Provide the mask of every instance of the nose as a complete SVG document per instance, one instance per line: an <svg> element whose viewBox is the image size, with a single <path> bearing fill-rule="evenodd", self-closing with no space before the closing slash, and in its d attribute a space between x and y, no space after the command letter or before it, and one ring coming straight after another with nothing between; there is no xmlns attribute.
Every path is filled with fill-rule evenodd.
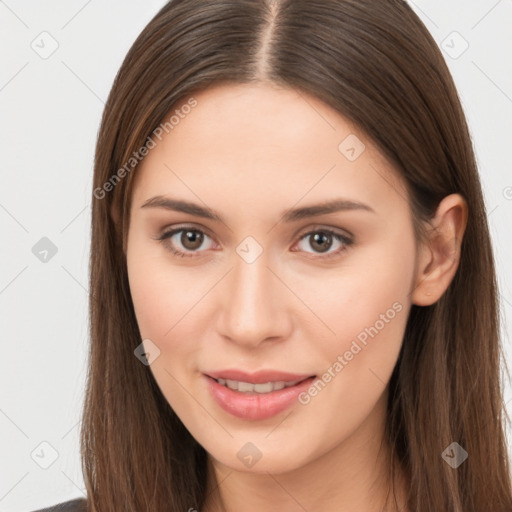
<svg viewBox="0 0 512 512"><path fill-rule="evenodd" d="M229 274L223 288L219 314L218 333L225 338L240 345L256 348L265 341L275 341L289 337L292 326L292 317L289 308L292 304L291 299L292 294L269 266L265 251L257 260L249 264L236 254L234 260L234 268Z"/></svg>

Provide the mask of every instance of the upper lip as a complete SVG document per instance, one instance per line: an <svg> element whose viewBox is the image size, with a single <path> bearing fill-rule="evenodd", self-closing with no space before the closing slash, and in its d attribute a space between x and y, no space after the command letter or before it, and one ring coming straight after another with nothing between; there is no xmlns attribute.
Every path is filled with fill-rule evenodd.
<svg viewBox="0 0 512 512"><path fill-rule="evenodd" d="M314 376L311 374L295 374L274 370L261 370L253 373L249 373L236 369L227 369L223 370L205 372L206 375L215 379L226 379L256 384L262 383L284 381L284 382L301 381Z"/></svg>

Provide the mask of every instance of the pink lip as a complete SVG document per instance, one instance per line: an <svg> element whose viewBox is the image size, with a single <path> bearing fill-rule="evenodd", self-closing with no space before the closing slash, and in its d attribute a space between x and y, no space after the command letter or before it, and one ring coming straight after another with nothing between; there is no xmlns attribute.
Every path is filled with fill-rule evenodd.
<svg viewBox="0 0 512 512"><path fill-rule="evenodd" d="M273 371L262 371L250 375L237 370L230 371L212 372L205 376L207 386L213 398L223 410L239 418L247 420L262 420L277 415L298 401L298 395L310 386L315 377L304 375L299 375ZM277 381L301 381L294 386L264 394L252 393L245 393L232 390L218 383L215 378L220 378L255 383L261 383Z"/></svg>

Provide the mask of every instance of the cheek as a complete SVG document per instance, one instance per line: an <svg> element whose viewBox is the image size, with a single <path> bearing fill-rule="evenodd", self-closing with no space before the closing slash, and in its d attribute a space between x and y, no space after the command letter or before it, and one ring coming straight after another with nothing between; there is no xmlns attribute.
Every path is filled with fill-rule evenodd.
<svg viewBox="0 0 512 512"><path fill-rule="evenodd" d="M324 417L326 425L332 425L332 440L341 435L346 436L365 421L385 391L399 355L410 308L410 287L414 272L414 240L402 240L401 250L399 254L393 241L358 253L358 259L329 282L329 294L318 294L314 303L317 310L323 314L322 318L334 332L315 338L316 355L321 362L317 379L304 395L299 398L311 418Z"/></svg>
<svg viewBox="0 0 512 512"><path fill-rule="evenodd" d="M172 266L160 253L134 241L132 246L128 245L127 262L130 290L137 322L142 340L148 339L158 347L160 354L151 364L150 369L163 394L175 410L183 413L188 407L189 398L179 384L186 381L188 373L194 369L189 365L194 361L194 354L198 349L198 344L193 341L199 339L198 334L201 328L200 319L195 317L194 305L197 305L205 291L192 282L189 273L182 268Z"/></svg>
<svg viewBox="0 0 512 512"><path fill-rule="evenodd" d="M138 323L142 336L164 340L171 337L183 317L198 299L198 294L184 287L185 282L181 282L179 278L173 280L171 274L164 276L149 270L139 273L134 273L130 281L131 294ZM187 319L191 317L187 314Z"/></svg>
<svg viewBox="0 0 512 512"><path fill-rule="evenodd" d="M189 272L179 267L173 267L160 250L153 247L145 241L138 240L136 236L128 243L127 258L127 265L130 290L137 320L142 337L163 341L172 338L173 329L200 298L200 290L190 278Z"/></svg>
<svg viewBox="0 0 512 512"><path fill-rule="evenodd" d="M401 346L410 307L410 293L414 275L415 253L414 237L398 236L388 237L385 243L360 251L350 260L350 264L332 277L322 293L318 292L309 300L331 331L319 339L324 359L334 364L339 355L346 355L347 366L368 368L374 366L382 370L387 375L394 365ZM396 249L400 242L400 250Z"/></svg>

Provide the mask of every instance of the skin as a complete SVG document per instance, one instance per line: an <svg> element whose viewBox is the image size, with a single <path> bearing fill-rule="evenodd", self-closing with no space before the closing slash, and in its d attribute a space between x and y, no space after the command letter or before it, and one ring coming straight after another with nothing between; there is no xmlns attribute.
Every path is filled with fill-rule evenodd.
<svg viewBox="0 0 512 512"><path fill-rule="evenodd" d="M392 166L360 130L315 97L268 85L218 85L194 96L199 104L145 156L135 175L126 253L130 287L142 340L150 339L161 352L149 367L162 392L187 429L209 453L209 492L205 510L249 512L272 509L286 512L307 510L379 512L389 488L389 448L383 440L388 383L399 354L410 306L432 304L444 293L455 273L468 210L462 197L454 193L441 201L425 244L416 241L405 186ZM236 367L251 372L266 368L321 376L347 350L360 333L377 322L395 303L402 307L306 406L298 403L270 419L251 421L236 418L220 408L207 391L202 372ZM338 197L367 204L374 211L354 210L337 212L286 223L280 220L285 209L316 204ZM224 223L161 208L140 208L150 198L159 195L191 201L219 212ZM181 232L164 242L155 239L164 231L184 226L205 232L203 243L188 242ZM351 133L365 143L365 149L355 161L348 160L337 147ZM247 263L235 250L248 235L254 238L264 251L253 263ZM249 469L236 455L250 441L261 453L260 460ZM313 236L326 228L352 237L353 243L347 246L333 238L316 245ZM395 491L399 505L403 503L406 483L400 474ZM170 246L193 255L182 258L171 253Z"/></svg>

